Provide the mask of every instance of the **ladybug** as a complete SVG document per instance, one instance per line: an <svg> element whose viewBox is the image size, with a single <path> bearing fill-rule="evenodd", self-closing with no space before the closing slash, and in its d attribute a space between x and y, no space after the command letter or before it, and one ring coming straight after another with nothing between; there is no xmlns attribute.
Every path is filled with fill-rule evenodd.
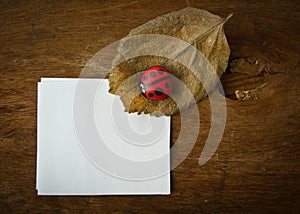
<svg viewBox="0 0 300 214"><path fill-rule="evenodd" d="M173 82L171 76L171 75L164 67L158 66L154 66L144 71L144 72L141 77L140 88L143 95L147 98L151 100L161 100L165 99L169 96L172 91L173 87Z"/></svg>

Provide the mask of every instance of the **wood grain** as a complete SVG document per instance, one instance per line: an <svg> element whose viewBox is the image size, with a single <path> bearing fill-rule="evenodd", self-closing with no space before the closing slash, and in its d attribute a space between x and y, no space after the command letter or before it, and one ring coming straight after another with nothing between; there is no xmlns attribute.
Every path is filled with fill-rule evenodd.
<svg viewBox="0 0 300 214"><path fill-rule="evenodd" d="M201 119L200 134L194 147L187 159L172 172L172 194L168 196L118 196L96 197L38 197L35 190L36 140L36 103L37 99L36 84L41 77L78 77L83 67L97 51L125 36L133 28L163 14L186 7L186 1L157 1L128 1L124 0L104 1L0 1L0 87L0 163L0 213L35 213L48 212L52 213L113 212L132 212L137 213L160 212L190 212L263 213L267 212L296 213L300 211L300 126L299 85L300 81L299 60L299 1L208 1L190 1L190 6L205 9L224 17L231 13L235 13L225 29L232 51L232 57L256 57L267 62L269 67L266 84L258 93L258 99L244 102L227 99L227 123L222 141L215 155L203 166L198 166L198 159L202 150L210 128L210 105L208 99L198 104ZM172 116L172 144L174 144L181 128L188 129L190 127L180 127L180 114ZM190 126L194 126L191 114L191 122Z"/></svg>

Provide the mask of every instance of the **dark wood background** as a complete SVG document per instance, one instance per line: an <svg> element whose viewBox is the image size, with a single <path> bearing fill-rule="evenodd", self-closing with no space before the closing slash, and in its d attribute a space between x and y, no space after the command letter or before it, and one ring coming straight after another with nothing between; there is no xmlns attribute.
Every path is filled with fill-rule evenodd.
<svg viewBox="0 0 300 214"><path fill-rule="evenodd" d="M104 1L73 1L1 1L0 6L0 158L0 185L1 189L0 206L0 213L29 212L80 212L84 211L97 212L184 212L184 211L209 213L214 212L259 212L300 213L300 137L299 76L299 32L300 10L298 1L261 1L218 1L190 1L191 6L204 9L224 17L233 12L233 17L226 25L225 29L232 51L232 57L256 57L267 62L270 70L266 76L266 84L260 92L257 100L243 102L227 99L227 123L222 141L215 155L203 166L198 166L198 159L208 134L210 123L210 114L209 103L207 99L198 104L201 120L201 132L193 150L185 161L172 172L172 194L168 196L113 196L91 197L38 197L35 190L36 154L36 121L37 83L41 77L78 77L82 69L89 59L102 48L122 38L133 28L163 14L186 7L186 1L172 0L146 0L128 1L124 0ZM172 117L172 143L176 141L180 128L180 114Z"/></svg>

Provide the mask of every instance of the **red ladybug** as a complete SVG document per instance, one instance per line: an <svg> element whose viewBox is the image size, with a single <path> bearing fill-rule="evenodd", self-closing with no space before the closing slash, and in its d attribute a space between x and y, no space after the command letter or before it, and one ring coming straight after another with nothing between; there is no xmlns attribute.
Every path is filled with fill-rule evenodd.
<svg viewBox="0 0 300 214"><path fill-rule="evenodd" d="M146 70L141 77L141 79L140 88L143 95L147 98L151 100L161 100L165 99L169 96L172 91L173 87L173 82L171 76L165 68L160 66L155 66Z"/></svg>

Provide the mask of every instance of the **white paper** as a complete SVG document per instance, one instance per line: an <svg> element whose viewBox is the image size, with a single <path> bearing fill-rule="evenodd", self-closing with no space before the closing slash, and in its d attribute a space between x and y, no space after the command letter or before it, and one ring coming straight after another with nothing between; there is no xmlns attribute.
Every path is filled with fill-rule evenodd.
<svg viewBox="0 0 300 214"><path fill-rule="evenodd" d="M67 79L43 78L38 85L38 134L37 157L37 181L36 186L39 195L88 195L135 194L170 194L170 161L169 157L170 137L170 117L155 118L148 115L139 115L125 113L119 97L108 93L108 81L96 79ZM144 163L146 167L140 168Z"/></svg>

